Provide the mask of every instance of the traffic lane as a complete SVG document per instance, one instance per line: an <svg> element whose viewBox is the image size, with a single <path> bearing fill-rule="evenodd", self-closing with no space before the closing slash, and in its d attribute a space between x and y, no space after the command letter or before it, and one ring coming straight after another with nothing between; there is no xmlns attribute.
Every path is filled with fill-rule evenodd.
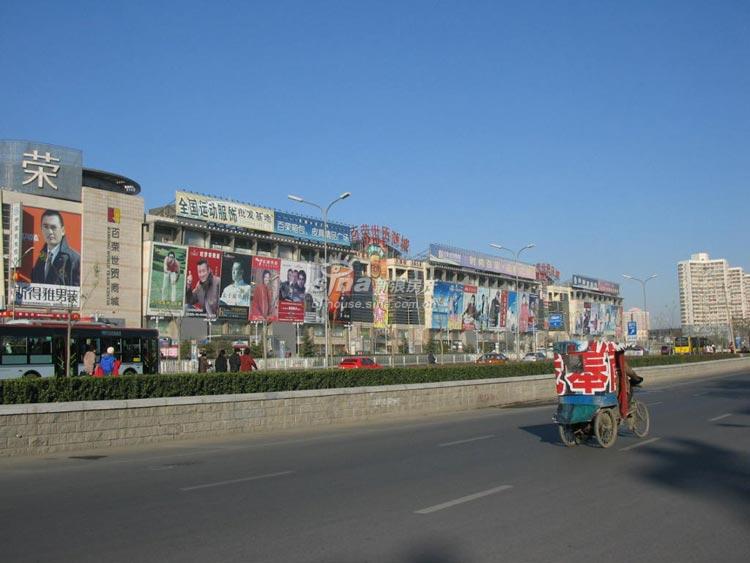
<svg viewBox="0 0 750 563"><path fill-rule="evenodd" d="M405 511L425 507L427 502L442 501L476 491L482 486L496 485L497 474L501 469L510 476L519 471L513 468L514 457L502 456L506 459L495 459L494 452L523 449L538 441L539 432L517 432L518 427L545 426L553 431L544 443L550 444L556 439L554 426L546 423L541 425L537 424L540 415L548 420L551 410L535 409L528 411L506 411L514 421L510 424L498 424L498 439L502 439L509 429L514 440L510 442L503 441L505 448L485 448L492 440L474 444L468 443L445 449L461 453L442 459L430 459L428 447L416 452L415 459L426 457L428 467L421 472L402 450L393 449L394 443L404 440L404 448L413 450L415 443L411 438L429 438L426 442L434 441L436 450L445 438L445 424L427 424L406 430L395 428L381 436L377 432L365 437L362 442L379 454L365 459L347 444L334 444L343 448L339 451L329 445L323 448L314 447L312 452L319 452L324 459L317 477L313 474L314 464L306 463L301 464L311 467L307 481L315 491L314 483L320 480L317 490L322 490L325 497L338 498L341 502L329 502L328 508L322 516L319 509L327 505L314 495L310 499L311 506L305 511L305 503L298 500L310 497L310 487L304 486L286 502L278 503L264 499L265 483L263 489L252 488L252 493L248 499L255 507L272 506L271 516L279 516L280 520L269 527L271 535L291 519L297 517L300 513L310 515L294 526L295 531L306 530L310 521L314 522L308 540L295 545L303 546L303 553L297 553L301 560L310 560L308 546L316 544L315 535L328 532L336 538L336 530L349 529L375 504L374 513L385 517L371 522L365 518L367 525L363 532L366 538L369 529L371 537L377 538L378 534L372 534L372 530L388 529L387 522L398 519ZM211 516L211 522L222 523L221 530L214 529L205 539L201 534L201 526L195 529L189 525L185 526L188 537L169 529L161 533L155 541L148 542L152 549L162 545L162 554L165 558L183 543L198 539L192 550L207 556L212 549L226 550L223 546L238 545L242 556L249 554L258 555L264 551L266 531L253 541L247 539L251 547L241 541L237 543L237 534L249 538L253 537L251 532L236 528L235 522L253 522L252 531L263 530L265 522L253 521L256 512L247 516L239 499L245 490L229 487L228 499L221 494L214 503L214 497L204 498L194 508L196 514ZM451 433L457 438L475 431L471 424L480 423L485 430L487 421L474 419L465 422L458 420L450 422ZM400 506L395 497L404 496L403 490L417 490L411 485L416 482L423 484L419 494L409 506ZM603 462L601 457L591 456L592 452L609 454L589 447L582 456L578 454L573 460L585 460L584 468L591 468L590 463ZM348 454L352 457L353 463L348 465L340 461L332 466L332 462ZM273 560L278 551L273 542L267 552L268 560ZM386 474L386 483L395 484L395 490L390 491L383 487L380 478ZM532 466L549 465L549 460L537 459L531 459ZM529 490L537 486L537 477L533 471L527 476L531 477ZM397 460L390 464L378 458L387 457L388 450ZM455 466L454 460L466 459L469 467ZM127 494L123 500L115 502L121 509L127 505ZM291 514L284 514L284 505L295 506ZM403 469L404 464L412 469L412 478ZM154 511L147 503L145 513L150 516ZM368 465L373 465L374 470L371 475L365 470ZM435 487L434 476L439 476L441 482ZM206 551L201 551L205 541L210 548ZM517 484L509 494L519 491ZM168 523L172 518L168 515L163 520ZM290 549L289 557L294 557L294 549ZM481 499L476 502L490 501L495 499ZM478 471L477 468L490 469L490 471ZM189 470L192 466L188 465L181 469ZM373 502L372 496L376 501L382 499L382 503ZM229 558L232 552L227 550L226 554ZM294 448L300 453L298 443ZM568 451L558 447L556 451ZM327 483L331 485L329 489L324 488ZM225 514L228 508L233 514ZM358 541L355 551L361 547ZM363 503L357 503L359 496ZM158 502L155 509L158 516ZM519 439L523 443L514 443ZM407 486L401 486L405 480ZM326 546L317 546L325 550ZM374 541L380 546L381 541ZM347 511L348 506L354 510ZM505 417L499 416L498 421Z"/></svg>

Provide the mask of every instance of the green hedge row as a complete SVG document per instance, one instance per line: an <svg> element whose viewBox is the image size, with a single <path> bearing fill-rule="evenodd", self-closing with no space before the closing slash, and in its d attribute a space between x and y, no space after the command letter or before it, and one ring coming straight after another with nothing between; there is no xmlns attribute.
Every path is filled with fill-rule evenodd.
<svg viewBox="0 0 750 563"><path fill-rule="evenodd" d="M118 378L97 378L85 377L0 380L0 404L16 404L100 400L113 400L287 391L436 382L522 376L553 372L553 362L546 361L513 363L485 366L469 364L385 368L381 370L343 370L334 368L325 370L262 371L253 373L165 374L154 376L122 376ZM719 359L726 356L716 354L708 356L672 356L632 358L634 366L678 363Z"/></svg>

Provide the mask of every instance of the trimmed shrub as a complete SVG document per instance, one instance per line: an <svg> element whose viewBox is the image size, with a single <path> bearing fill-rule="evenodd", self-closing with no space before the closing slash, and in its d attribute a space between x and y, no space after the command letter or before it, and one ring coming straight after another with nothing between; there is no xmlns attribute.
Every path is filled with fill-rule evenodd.
<svg viewBox="0 0 750 563"><path fill-rule="evenodd" d="M466 364L386 368L379 370L344 370L336 368L328 369L277 371L268 370L249 373L230 373L138 375L111 378L74 377L68 378L24 378L0 381L0 404L14 404L102 400L112 400L288 391L468 380L534 375L554 372L552 361L538 362L515 362L499 365L486 365ZM629 358L633 366L668 365L720 359L738 356L729 354L714 354L703 356L658 356Z"/></svg>

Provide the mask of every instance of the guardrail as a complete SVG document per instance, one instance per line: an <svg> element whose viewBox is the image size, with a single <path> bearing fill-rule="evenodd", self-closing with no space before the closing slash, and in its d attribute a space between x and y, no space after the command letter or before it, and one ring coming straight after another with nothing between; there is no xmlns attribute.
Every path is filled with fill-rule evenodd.
<svg viewBox="0 0 750 563"><path fill-rule="evenodd" d="M260 369L278 370L297 369L311 369L324 367L324 358L320 357L310 358L270 358L266 360L255 358L256 363ZM428 365L427 354L410 355L375 355L369 356L382 365L388 367L416 365ZM160 373L190 373L197 372L197 360L160 360ZM447 354L443 355L436 355L436 363L441 364L449 364L470 363L476 360L478 354ZM333 356L330 365L334 367L345 357L352 356ZM214 360L210 358L212 365Z"/></svg>

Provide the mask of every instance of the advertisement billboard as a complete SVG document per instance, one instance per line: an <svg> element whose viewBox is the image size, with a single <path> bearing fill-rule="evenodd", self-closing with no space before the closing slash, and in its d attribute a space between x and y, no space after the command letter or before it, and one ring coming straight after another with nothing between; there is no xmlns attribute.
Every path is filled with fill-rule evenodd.
<svg viewBox="0 0 750 563"><path fill-rule="evenodd" d="M22 206L22 217L21 260L16 272L17 277L15 301L17 305L68 308L80 308L80 282L81 218L79 214L50 209Z"/></svg>
<svg viewBox="0 0 750 563"><path fill-rule="evenodd" d="M536 266L514 261L483 253L456 248L438 244L430 244L429 250L430 260L436 262L440 262L456 266L498 273L514 277L517 271L519 278L531 280L536 280L537 274Z"/></svg>
<svg viewBox="0 0 750 563"><path fill-rule="evenodd" d="M346 265L334 264L330 268L328 306L329 320L334 323L343 323L350 322L351 318L350 314L351 310L349 306L351 301L351 297L354 283L354 272L352 268Z"/></svg>
<svg viewBox="0 0 750 563"><path fill-rule="evenodd" d="M246 321L248 318L252 292L252 287L250 283L252 273L251 256L237 253L224 252L222 258L220 293L218 314L220 318Z"/></svg>
<svg viewBox="0 0 750 563"><path fill-rule="evenodd" d="M187 266L187 247L155 243L152 248L151 263L151 273L149 289L148 314L157 314L164 313L173 316L182 316L184 309L185 283Z"/></svg>
<svg viewBox="0 0 750 563"><path fill-rule="evenodd" d="M389 321L388 316L389 305L388 298L388 281L381 277L372 279L373 289L373 326L376 328L386 328Z"/></svg>
<svg viewBox="0 0 750 563"><path fill-rule="evenodd" d="M528 323L529 317L529 294L525 292L520 292L519 319L518 317L519 327L519 332L524 333L529 331Z"/></svg>
<svg viewBox="0 0 750 563"><path fill-rule="evenodd" d="M471 331L476 330L479 313L477 306L477 286L469 285L463 285L463 300L462 329L465 331Z"/></svg>
<svg viewBox="0 0 750 563"><path fill-rule="evenodd" d="M490 289L485 287L479 287L477 293L478 324L477 328L481 331L486 331L490 329L490 308L491 302L490 293Z"/></svg>
<svg viewBox="0 0 750 563"><path fill-rule="evenodd" d="M519 321L518 310L518 304L517 293L513 291L503 291L505 302L505 323L500 327L511 332L515 332ZM518 326L520 332L520 325L519 327Z"/></svg>
<svg viewBox="0 0 750 563"><path fill-rule="evenodd" d="M308 281L310 277L310 263L287 260L281 260L281 282L279 288L279 322L304 322L305 318L306 300L313 298L308 292Z"/></svg>
<svg viewBox="0 0 750 563"><path fill-rule="evenodd" d="M573 287L577 287L614 295L619 295L619 284L612 282L584 276L577 274L572 274L571 284Z"/></svg>
<svg viewBox="0 0 750 563"><path fill-rule="evenodd" d="M81 201L82 180L82 154L81 150L27 141L0 141L0 185L9 190L31 194L75 201Z"/></svg>
<svg viewBox="0 0 750 563"><path fill-rule="evenodd" d="M325 278L322 265L318 263L309 263L307 266L308 278L307 277L305 308L304 313L304 323L321 324L324 322L323 309L323 304L325 297Z"/></svg>
<svg viewBox="0 0 750 563"><path fill-rule="evenodd" d="M528 294L527 332L532 332L540 329L541 327L537 324L539 320L539 298L538 294Z"/></svg>
<svg viewBox="0 0 750 563"><path fill-rule="evenodd" d="M185 287L185 315L190 316L216 318L218 314L221 285L222 251L195 247L188 247L188 254Z"/></svg>
<svg viewBox="0 0 750 563"><path fill-rule="evenodd" d="M182 191L177 191L175 195L175 211L177 216L208 222L216 223L249 229L268 232L274 232L275 227L274 222L275 213L273 209L253 206Z"/></svg>
<svg viewBox="0 0 750 563"><path fill-rule="evenodd" d="M324 223L320 220L280 211L275 211L275 232L286 236L318 242L325 242L324 229ZM328 229L328 242L344 246L351 246L351 226L328 221L327 225Z"/></svg>
<svg viewBox="0 0 750 563"><path fill-rule="evenodd" d="M256 256L252 256L252 266L251 271L254 288L251 299L250 321L258 321L273 322L278 320L279 293L281 260L277 258L271 258Z"/></svg>

